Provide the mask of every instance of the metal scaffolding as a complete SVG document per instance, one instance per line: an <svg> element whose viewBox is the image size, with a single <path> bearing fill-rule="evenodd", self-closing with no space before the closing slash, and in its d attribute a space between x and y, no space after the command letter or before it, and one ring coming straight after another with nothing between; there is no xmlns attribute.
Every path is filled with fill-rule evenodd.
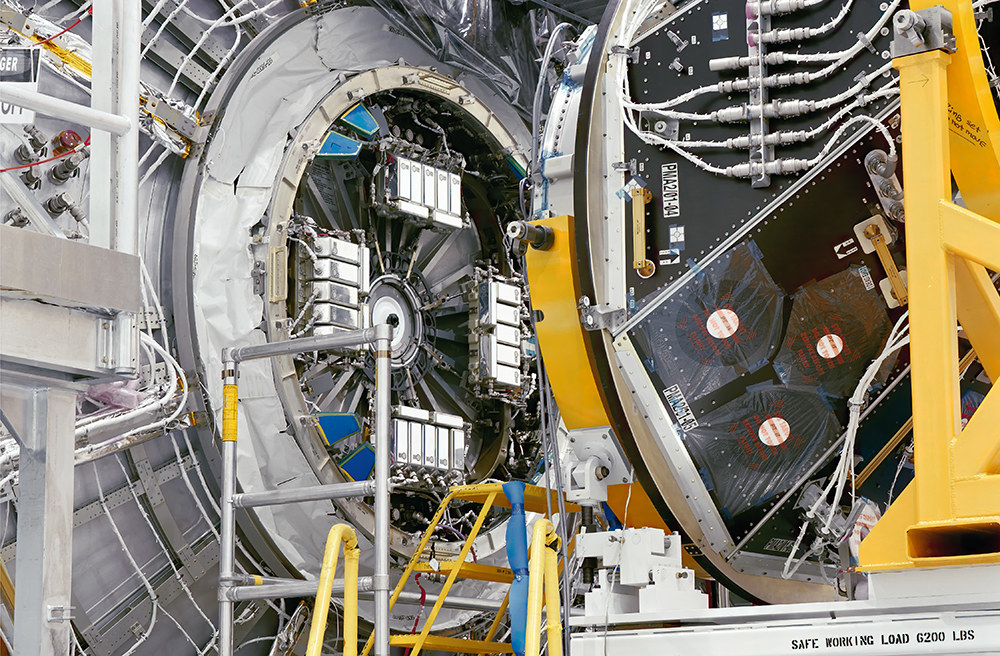
<svg viewBox="0 0 1000 656"><path fill-rule="evenodd" d="M274 505L316 500L369 496L375 496L375 572L370 579L358 582L358 586L373 591L375 603L375 643L377 656L389 656L389 517L390 403L391 399L390 366L392 332L399 319L391 314L387 323L360 330L339 332L333 335L298 339L224 349L222 353L224 390L222 417L222 444L221 543L219 577L219 656L233 656L234 605L237 600L249 598L276 598L289 595L289 590L300 590L304 583L309 589L307 594L316 589L317 583L254 577L249 582L235 572L235 508ZM373 482L366 481L275 491L238 494L236 490L236 470L238 407L238 366L241 361L316 351L346 350L373 343L375 350L375 478Z"/></svg>

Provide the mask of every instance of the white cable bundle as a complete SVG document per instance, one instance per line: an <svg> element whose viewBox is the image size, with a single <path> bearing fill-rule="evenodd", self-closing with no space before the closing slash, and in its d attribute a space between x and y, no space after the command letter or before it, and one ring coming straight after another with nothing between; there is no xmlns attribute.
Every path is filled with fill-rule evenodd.
<svg viewBox="0 0 1000 656"><path fill-rule="evenodd" d="M646 143L666 148L707 172L728 177L750 177L761 174L782 174L795 173L814 167L828 155L849 127L861 123L871 124L887 141L890 151L895 152L895 143L887 128L875 119L862 115L852 117L840 126L815 157L808 159L779 159L761 164L746 163L725 167L715 166L690 152L688 148L732 148L754 145L749 136L732 140L684 142L667 139L655 133L642 130L638 124L637 111L651 111L665 118L695 121L740 121L756 118L745 104L708 113L683 112L666 109L718 88L723 83L698 88L661 103L637 103L632 101L626 61L624 57L616 72L616 81L623 120L628 129ZM767 145L780 145L808 140L829 129L852 109L863 106L876 99L898 93L893 82L870 94L862 93L872 80L889 72L892 66L889 62L861 78L853 85L837 95L817 101L776 100L761 109L775 115L797 115L829 108L855 97L853 102L816 128L769 135ZM636 34L644 22L665 4L658 0L636 0L625 7L628 18L624 23L613 51L621 56L629 53ZM840 64L854 56L865 45L862 39L858 44L838 54L835 62L818 72L776 75L757 80L767 86L786 86L785 82L803 79L810 81L826 76L839 68ZM874 38L902 0L895 0L887 6L880 19L864 38Z"/></svg>
<svg viewBox="0 0 1000 656"><path fill-rule="evenodd" d="M855 0L847 0L837 15L825 23L817 27L789 28L771 30L761 34L761 42L766 43L782 43L803 40L823 35L836 29L846 18Z"/></svg>
<svg viewBox="0 0 1000 656"><path fill-rule="evenodd" d="M803 554L794 568L790 568L795 556L809 525L809 519L815 517L819 507L833 490L834 494L829 512L820 529L820 533L829 534L832 521L840 507L840 503L848 477L852 482L851 489L852 505L855 497L854 478L854 450L861 412L868 389L884 362L897 351L909 344L908 310L898 319L891 332L883 350L868 367L848 401L849 409L849 420L840 457L834 472L826 486L806 513L807 519L803 523L793 548L785 562L782 575L785 579L793 575L798 568L814 551L817 544L821 544L824 540L823 536L818 536L809 552Z"/></svg>

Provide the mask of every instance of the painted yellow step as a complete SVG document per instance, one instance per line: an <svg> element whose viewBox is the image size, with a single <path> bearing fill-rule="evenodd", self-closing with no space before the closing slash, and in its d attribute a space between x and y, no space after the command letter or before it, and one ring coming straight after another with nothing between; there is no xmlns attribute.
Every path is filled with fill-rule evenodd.
<svg viewBox="0 0 1000 656"><path fill-rule="evenodd" d="M418 563L414 568L414 572L448 574L459 565L461 565L458 576L465 579L505 583L509 584L513 582L514 578L512 569L470 562L459 563L456 559L438 562L438 570L434 570L429 563L425 562Z"/></svg>
<svg viewBox="0 0 1000 656"><path fill-rule="evenodd" d="M510 643L498 643L491 641L483 641L428 635L423 643L422 650L445 651L449 652L473 654L487 654L514 653ZM419 634L395 635L390 637L390 645L400 647L412 647L416 645Z"/></svg>
<svg viewBox="0 0 1000 656"><path fill-rule="evenodd" d="M460 486L452 488L455 500L460 500L483 503L490 494L498 493L493 505L509 508L510 504L503 492L501 483L485 483L481 484ZM529 485L525 487L525 511L543 514L547 514L546 491L544 487ZM551 493L551 505L554 513L558 511L558 492L554 490ZM577 512L581 509L577 504L565 502L566 512Z"/></svg>

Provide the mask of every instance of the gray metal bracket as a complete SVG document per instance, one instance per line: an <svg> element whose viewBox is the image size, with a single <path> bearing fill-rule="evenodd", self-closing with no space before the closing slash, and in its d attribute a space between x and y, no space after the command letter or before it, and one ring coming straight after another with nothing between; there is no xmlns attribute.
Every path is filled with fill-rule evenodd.
<svg viewBox="0 0 1000 656"><path fill-rule="evenodd" d="M591 305L591 301L588 297L584 296L579 299L578 306L580 310L581 322L585 330L592 331L606 329L614 331L627 320L627 310L623 308L619 309L611 310L599 306Z"/></svg>
<svg viewBox="0 0 1000 656"><path fill-rule="evenodd" d="M917 11L903 10L896 13L893 19L894 39L892 45L892 57L898 57L941 49L952 53L957 50L956 41L952 28L952 13L941 5Z"/></svg>

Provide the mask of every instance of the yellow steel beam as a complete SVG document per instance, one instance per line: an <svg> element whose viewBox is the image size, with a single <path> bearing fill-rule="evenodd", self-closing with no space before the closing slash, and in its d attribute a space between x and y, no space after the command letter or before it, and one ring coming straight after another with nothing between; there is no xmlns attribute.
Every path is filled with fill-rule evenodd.
<svg viewBox="0 0 1000 656"><path fill-rule="evenodd" d="M429 574L450 574L453 569L460 569L459 577L465 579L495 582L510 584L514 579L514 575L511 569L485 564L451 560L437 562L437 570L428 562L417 564L414 570L418 572Z"/></svg>
<svg viewBox="0 0 1000 656"><path fill-rule="evenodd" d="M564 422L569 429L585 428L610 425L593 359L586 342L577 304L580 297L580 287L572 217L560 216L532 222L536 225L547 226L554 231L554 242L549 250L528 249L526 260L530 294L533 309L542 313L542 318L537 323L537 336L552 391Z"/></svg>
<svg viewBox="0 0 1000 656"><path fill-rule="evenodd" d="M940 227L943 245L950 252L994 270L1000 271L1000 224L985 218L945 200L941 200L939 207L941 215Z"/></svg>
<svg viewBox="0 0 1000 656"><path fill-rule="evenodd" d="M995 435L1000 422L1000 394L991 391L982 402L966 426L956 445L954 467L957 476L971 476L981 473L1000 474L1000 443L995 439L975 439L976 436L984 436Z"/></svg>
<svg viewBox="0 0 1000 656"><path fill-rule="evenodd" d="M911 10L923 10L940 4L951 12L957 51L952 57L948 70L949 83L947 113L952 156L951 168L967 208L991 219L1000 219L1000 126L986 74L971 0L911 0L909 4ZM913 189L904 185L905 194L910 194ZM949 193L941 198L951 198Z"/></svg>
<svg viewBox="0 0 1000 656"><path fill-rule="evenodd" d="M1000 561L1000 478L997 474L1000 442L995 426L1000 419L1000 392L991 391L959 437L959 399L956 325L959 283L973 349L993 359L1000 336L996 328L1000 304L980 265L1000 268L1000 226L997 222L1000 182L987 189L975 180L961 188L970 210L951 203L951 174L970 182L969 159L976 166L975 175L990 179L1000 143L1000 131L982 127L997 123L995 111L983 109L973 122L958 117L957 98L967 106L980 100L977 85L985 80L969 72L974 58L966 51L954 63L946 52L934 51L898 57L893 63L900 73L904 184L907 222L907 260L913 264L909 271L911 380L912 379L915 478L861 544L861 570L951 565ZM965 50L979 51L974 29L968 31L972 8L968 0L953 0L944 4L954 12L953 19L965 31ZM984 136L974 152L956 144L971 130Z"/></svg>
<svg viewBox="0 0 1000 656"><path fill-rule="evenodd" d="M955 505L962 509L964 516L972 518L988 518L996 515L998 502L1000 498L1000 475L994 474L979 474L981 475L962 480L957 480L954 485Z"/></svg>
<svg viewBox="0 0 1000 656"><path fill-rule="evenodd" d="M958 349L955 330L956 314L953 271L955 258L942 247L939 201L951 195L951 179L947 164L950 160L948 129L943 119L947 111L947 80L945 71L951 56L942 51L932 51L896 59L895 64L900 74L902 130L904 135L903 168L906 210L907 262L916 263L909 270L911 372L915 451L914 457L915 469L920 472L914 481L919 515L929 520L942 520L952 516L951 497L945 492L950 484L950 445L959 431ZM919 134L919 142L905 137ZM918 165L913 161L916 156L926 165Z"/></svg>
<svg viewBox="0 0 1000 656"><path fill-rule="evenodd" d="M1000 297L987 271L982 265L966 260L956 263L955 271L956 279L956 298L960 322L969 340L977 344L977 353L987 375L994 384L1000 382L1000 340L995 337L1000 334Z"/></svg>
<svg viewBox="0 0 1000 656"><path fill-rule="evenodd" d="M476 503L483 503L489 497L495 494L494 506L510 508L510 503L503 491L503 483L481 483L451 487L452 499L459 501L468 501ZM563 493L555 489L548 491L543 487L535 485L525 485L524 494L524 508L526 512L546 514L549 506L556 508L560 497ZM580 512L580 506L571 502L564 502L564 508L567 513ZM549 494L549 501L545 499Z"/></svg>
<svg viewBox="0 0 1000 656"><path fill-rule="evenodd" d="M436 652L462 654L477 654L514 653L511 643L499 643L488 641L483 641L433 635L425 638L421 644ZM412 648L418 643L419 635L395 635L391 637L390 643L393 647Z"/></svg>

